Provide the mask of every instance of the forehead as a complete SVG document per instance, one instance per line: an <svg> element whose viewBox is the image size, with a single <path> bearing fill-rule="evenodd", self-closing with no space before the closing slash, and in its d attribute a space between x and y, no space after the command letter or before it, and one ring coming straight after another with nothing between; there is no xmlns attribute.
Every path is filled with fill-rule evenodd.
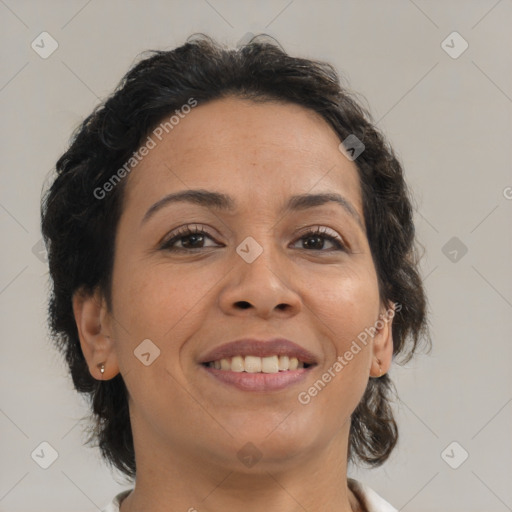
<svg viewBox="0 0 512 512"><path fill-rule="evenodd" d="M231 97L198 105L160 136L161 140L150 134L156 144L129 175L125 199L125 208L145 208L166 193L192 188L215 189L239 197L241 207L257 200L260 207L264 204L270 207L282 205L284 195L312 192L338 191L350 200L362 218L359 178L356 166L339 151L340 140L335 132L319 114L295 104L270 101L256 102Z"/></svg>

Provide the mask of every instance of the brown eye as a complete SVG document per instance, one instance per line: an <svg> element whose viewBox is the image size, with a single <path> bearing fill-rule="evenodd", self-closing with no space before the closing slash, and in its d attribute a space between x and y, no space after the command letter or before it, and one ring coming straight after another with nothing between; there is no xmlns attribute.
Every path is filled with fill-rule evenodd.
<svg viewBox="0 0 512 512"><path fill-rule="evenodd" d="M302 249L307 249L316 251L327 252L335 250L345 250L345 246L340 237L330 234L326 228L317 228L314 230L310 230L303 234L298 241L303 241L303 245ZM326 241L332 244L335 247L324 251L324 246Z"/></svg>
<svg viewBox="0 0 512 512"><path fill-rule="evenodd" d="M171 236L171 238L165 241L160 248L167 251L193 251L197 249L201 249L205 247L204 244L206 239L214 240L204 229L195 226L192 228L186 226L181 228ZM181 243L181 247L175 245L179 243Z"/></svg>

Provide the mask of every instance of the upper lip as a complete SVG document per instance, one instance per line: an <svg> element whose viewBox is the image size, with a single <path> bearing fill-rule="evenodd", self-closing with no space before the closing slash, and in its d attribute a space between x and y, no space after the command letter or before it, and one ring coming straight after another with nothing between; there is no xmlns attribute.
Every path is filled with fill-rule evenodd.
<svg viewBox="0 0 512 512"><path fill-rule="evenodd" d="M310 352L292 341L282 338L276 338L265 341L256 339L242 339L226 343L211 350L198 360L201 364L210 362L239 355L245 356L250 355L262 357L267 357L273 355L295 357L300 361L309 364L316 364L316 357Z"/></svg>

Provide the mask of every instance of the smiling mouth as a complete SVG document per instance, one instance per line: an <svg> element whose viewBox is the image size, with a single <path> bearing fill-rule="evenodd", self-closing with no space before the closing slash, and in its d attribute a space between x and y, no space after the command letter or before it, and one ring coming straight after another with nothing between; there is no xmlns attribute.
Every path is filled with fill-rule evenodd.
<svg viewBox="0 0 512 512"><path fill-rule="evenodd" d="M263 357L248 355L244 356L238 355L232 357L201 363L206 367L229 372L264 373L271 374L309 368L315 365L300 360L295 357L291 357L284 355L274 355Z"/></svg>

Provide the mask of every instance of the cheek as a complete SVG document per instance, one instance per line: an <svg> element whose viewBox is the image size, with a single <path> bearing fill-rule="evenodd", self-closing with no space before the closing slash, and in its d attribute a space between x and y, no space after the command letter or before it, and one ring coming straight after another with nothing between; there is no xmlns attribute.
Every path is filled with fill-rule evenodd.
<svg viewBox="0 0 512 512"><path fill-rule="evenodd" d="M380 302L377 279L373 267L364 266L348 268L348 266L340 271L334 272L329 276L325 276L321 279L315 279L306 284L308 302L314 306L313 311L327 327L338 353L344 352L345 347L362 332L374 324L378 318L380 307Z"/></svg>
<svg viewBox="0 0 512 512"><path fill-rule="evenodd" d="M303 393L299 398L300 404L311 404L318 417L325 419L326 410L332 421L331 426L333 432L347 421L360 401L367 386L373 352L369 332L378 317L378 296L369 288L347 286L342 290L323 297L323 309L319 314L321 321L316 322L323 335L327 340L324 344L325 360L317 372L316 379L308 389L302 389Z"/></svg>
<svg viewBox="0 0 512 512"><path fill-rule="evenodd" d="M323 364L322 373L319 377L322 381L316 387L322 391L324 386L330 388L328 392L321 392L325 401L332 399L356 406L367 384L372 357L371 340L372 329L379 317L380 301L376 276L370 267L343 272L333 279L317 282L315 286L311 286L308 297L315 324L324 339L324 354L326 358Z"/></svg>
<svg viewBox="0 0 512 512"><path fill-rule="evenodd" d="M188 273L170 268L169 264L131 266L125 261L118 269L114 282L114 312L117 338L119 342L116 348L121 373L128 389L129 395L139 414L145 415L148 419L156 415L165 419L169 423L175 419L170 416L169 408L172 403L172 410L187 410L199 420L205 421L200 410L193 410L190 397L184 390L186 386L179 368L179 353L182 347L201 324L201 308L208 290L213 286L215 281L212 276L207 277L199 272ZM146 366L143 355L149 353Z"/></svg>
<svg viewBox="0 0 512 512"><path fill-rule="evenodd" d="M121 350L133 356L133 351L142 340L149 339L162 351L177 353L181 345L201 323L200 310L209 299L208 291L213 289L218 276L213 272L201 272L196 269L190 272L176 266L171 266L168 262L150 265L129 265L125 261L114 276L114 314L119 326L118 333L123 342ZM171 361L177 360L170 357Z"/></svg>

